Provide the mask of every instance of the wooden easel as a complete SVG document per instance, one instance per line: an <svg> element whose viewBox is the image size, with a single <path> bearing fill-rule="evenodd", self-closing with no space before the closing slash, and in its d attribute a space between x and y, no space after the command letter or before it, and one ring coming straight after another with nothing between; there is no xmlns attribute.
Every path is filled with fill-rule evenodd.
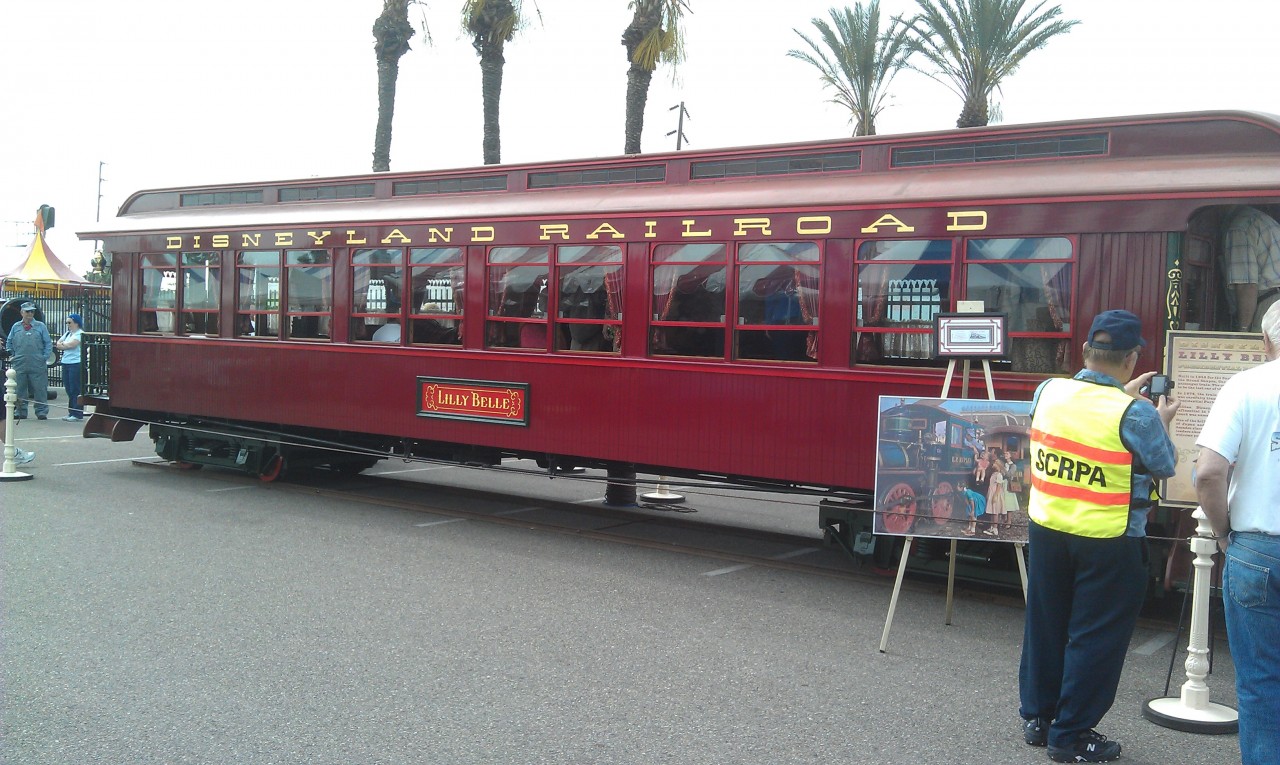
<svg viewBox="0 0 1280 765"><path fill-rule="evenodd" d="M889 634L912 546L914 537L909 535L905 539L888 612L879 647L881 654L886 652ZM956 559L958 540L952 537L949 557L945 612L945 625L951 625L952 621ZM1025 602L1027 591L1027 577L1023 543L1015 543L1015 550ZM949 359L940 398L946 399L949 394L957 359ZM995 396L989 359L982 360L988 400L995 400ZM968 398L970 371L970 359L964 359L962 369L961 398Z"/></svg>

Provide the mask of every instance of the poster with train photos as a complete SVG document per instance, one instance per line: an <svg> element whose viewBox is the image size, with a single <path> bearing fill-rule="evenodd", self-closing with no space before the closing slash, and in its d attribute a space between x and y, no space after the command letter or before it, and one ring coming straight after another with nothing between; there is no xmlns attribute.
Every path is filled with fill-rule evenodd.
<svg viewBox="0 0 1280 765"><path fill-rule="evenodd" d="M1030 402L977 399L914 398L882 395L879 400L876 484L875 534L1023 543L1027 540L1027 507L1030 477L1029 458Z"/></svg>

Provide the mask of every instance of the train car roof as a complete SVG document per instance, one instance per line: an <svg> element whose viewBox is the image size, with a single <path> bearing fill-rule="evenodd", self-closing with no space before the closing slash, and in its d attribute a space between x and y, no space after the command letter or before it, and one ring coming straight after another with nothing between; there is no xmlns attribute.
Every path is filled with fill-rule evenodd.
<svg viewBox="0 0 1280 765"><path fill-rule="evenodd" d="M835 209L865 206L904 208L950 202L993 204L1009 201L1192 197L1206 193L1239 197L1280 192L1280 117L1259 113L1218 111L1016 125L763 146L409 173L390 173L158 189L137 192L124 203L116 218L79 233L82 239L170 231L425 221L655 214L672 210L689 213L761 209ZM826 172L764 173L739 177L697 178L698 168L815 158L857 155L858 168ZM662 179L530 188L532 177L575 180L583 173L613 173L637 178L661 166ZM505 184L501 190L392 195L393 187L418 184L448 188L472 179ZM358 188L369 191L367 198L282 201L290 192ZM184 194L224 194L231 203L184 206ZM236 203L236 194L259 194L261 203Z"/></svg>

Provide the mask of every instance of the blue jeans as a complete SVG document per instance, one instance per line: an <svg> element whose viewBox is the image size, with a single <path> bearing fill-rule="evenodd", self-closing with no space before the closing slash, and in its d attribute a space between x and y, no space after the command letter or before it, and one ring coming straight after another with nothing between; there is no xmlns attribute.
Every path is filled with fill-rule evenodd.
<svg viewBox="0 0 1280 765"><path fill-rule="evenodd" d="M1235 666L1239 717L1239 737L1243 765L1280 765L1280 537L1253 532L1232 532L1227 553L1223 581L1225 611L1230 647Z"/></svg>
<svg viewBox="0 0 1280 765"><path fill-rule="evenodd" d="M69 416L83 418L84 412L79 400L81 393L81 364L79 362L72 364L62 364L63 378L63 385L69 400Z"/></svg>

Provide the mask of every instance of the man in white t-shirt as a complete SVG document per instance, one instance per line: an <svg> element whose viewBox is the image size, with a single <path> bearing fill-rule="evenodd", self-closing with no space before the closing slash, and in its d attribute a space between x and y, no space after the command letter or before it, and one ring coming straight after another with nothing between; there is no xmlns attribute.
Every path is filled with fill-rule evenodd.
<svg viewBox="0 0 1280 765"><path fill-rule="evenodd" d="M1280 765L1280 629L1280 361L1280 302L1273 304L1260 321L1267 363L1234 375L1220 390L1197 441L1201 449L1196 471L1197 496L1226 559L1223 580L1223 595L1230 646L1236 669L1240 741L1243 765Z"/></svg>

